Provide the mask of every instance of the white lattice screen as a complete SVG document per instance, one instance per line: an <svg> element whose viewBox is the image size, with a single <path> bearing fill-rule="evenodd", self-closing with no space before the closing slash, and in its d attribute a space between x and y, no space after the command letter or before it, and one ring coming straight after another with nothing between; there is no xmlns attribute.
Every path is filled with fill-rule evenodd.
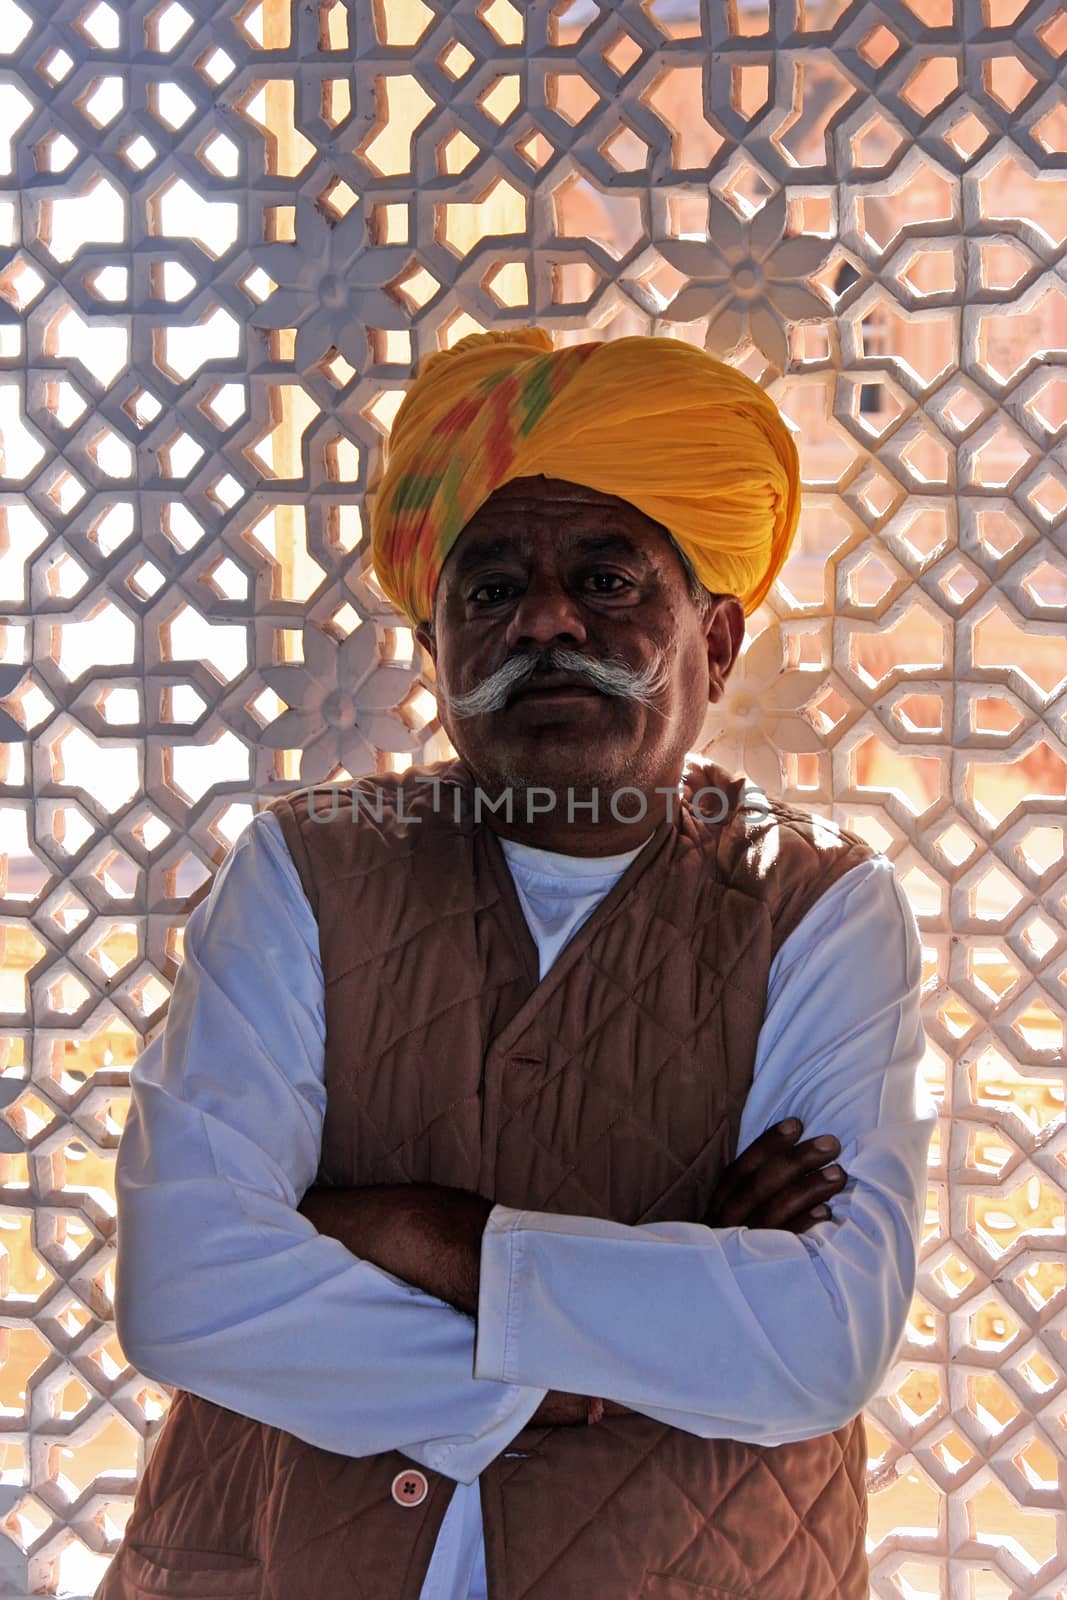
<svg viewBox="0 0 1067 1600"><path fill-rule="evenodd" d="M341 771L391 770L448 753L406 631L376 590L364 543L363 497L414 359L479 327L542 319L565 341L648 331L708 343L768 385L797 431L807 488L799 541L706 734L720 762L862 831L893 858L925 932L927 1077L945 1112L933 1147L922 1277L897 1367L870 1409L872 1591L886 1600L1060 1600L1067 1595L1067 1521L1057 1480L1067 1440L1067 1258L1064 1253L1065 687L1067 12L1058 0L703 0L421 3L417 0L0 0L0 114L10 153L0 213L0 529L2 838L7 898L2 924L0 1519L0 1594L90 1594L105 1567L169 1396L128 1367L110 1322L114 1246L113 1160L140 1038L160 1021L181 950L182 909L264 797Z"/></svg>

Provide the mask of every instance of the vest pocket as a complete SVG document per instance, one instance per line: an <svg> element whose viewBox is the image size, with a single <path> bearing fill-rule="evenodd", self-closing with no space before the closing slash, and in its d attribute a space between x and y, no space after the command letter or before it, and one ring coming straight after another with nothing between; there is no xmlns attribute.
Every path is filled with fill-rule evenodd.
<svg viewBox="0 0 1067 1600"><path fill-rule="evenodd" d="M233 1600L237 1597L259 1596L262 1590L262 1563L250 1558L218 1552L156 1546L127 1546L124 1563L133 1596L164 1600Z"/></svg>

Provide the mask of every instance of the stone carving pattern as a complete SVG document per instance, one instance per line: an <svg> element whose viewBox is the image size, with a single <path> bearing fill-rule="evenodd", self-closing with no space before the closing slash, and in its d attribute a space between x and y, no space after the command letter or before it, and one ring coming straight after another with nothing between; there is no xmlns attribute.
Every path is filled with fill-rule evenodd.
<svg viewBox="0 0 1067 1600"><path fill-rule="evenodd" d="M169 1396L128 1366L111 1324L115 1210L111 1172L137 1049L160 1024L180 954L184 907L260 803L298 782L389 769L449 751L408 633L374 585L363 522L388 426L415 360L477 328L542 320L564 341L651 331L701 342L766 382L798 433L807 492L798 549L750 627L752 642L700 744L762 784L864 831L893 858L924 931L928 1081L944 1112L933 1150L920 1284L897 1363L870 1410L872 1592L886 1600L1046 1600L1067 1595L1067 1540L1056 1468L1066 1446L1063 1023L1067 970L1064 779L1067 235L1067 14L1057 0L771 0L576 0L572 3L227 0L4 0L2 97L11 147L0 211L2 764L5 883L0 1154L5 1297L0 1320L0 1588L9 1593L90 1594L105 1567Z"/></svg>

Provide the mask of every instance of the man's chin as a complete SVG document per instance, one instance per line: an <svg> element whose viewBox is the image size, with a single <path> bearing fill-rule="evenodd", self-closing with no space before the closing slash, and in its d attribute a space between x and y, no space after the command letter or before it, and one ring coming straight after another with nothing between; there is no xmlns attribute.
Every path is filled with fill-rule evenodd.
<svg viewBox="0 0 1067 1600"><path fill-rule="evenodd" d="M641 741L638 730L625 720L614 720L612 727L595 728L589 718L558 719L549 726L538 726L531 717L528 727L509 717L505 710L461 721L446 730L456 750L486 790L510 786L517 788L540 787L567 789L611 788L626 783L638 760Z"/></svg>
<svg viewBox="0 0 1067 1600"><path fill-rule="evenodd" d="M510 787L518 791L536 788L549 789L564 795L569 792L577 796L598 790L606 794L627 781L625 775L632 766L616 752L599 752L591 750L588 743L561 740L531 751L499 750L493 751L493 769L486 779L497 789Z"/></svg>

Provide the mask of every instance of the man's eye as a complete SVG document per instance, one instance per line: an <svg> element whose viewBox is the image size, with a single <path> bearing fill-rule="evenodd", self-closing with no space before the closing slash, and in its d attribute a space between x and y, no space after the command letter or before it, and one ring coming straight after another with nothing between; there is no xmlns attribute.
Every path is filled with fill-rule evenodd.
<svg viewBox="0 0 1067 1600"><path fill-rule="evenodd" d="M479 585L469 596L471 602L477 605L490 605L498 603L509 597L513 590L514 586L509 580L489 580Z"/></svg>
<svg viewBox="0 0 1067 1600"><path fill-rule="evenodd" d="M514 579L501 578L481 581L468 595L468 603L477 608L485 608L504 603L514 598L519 589ZM607 597L621 595L635 587L631 581L620 574L608 571L598 571L586 574L582 580L587 592Z"/></svg>

